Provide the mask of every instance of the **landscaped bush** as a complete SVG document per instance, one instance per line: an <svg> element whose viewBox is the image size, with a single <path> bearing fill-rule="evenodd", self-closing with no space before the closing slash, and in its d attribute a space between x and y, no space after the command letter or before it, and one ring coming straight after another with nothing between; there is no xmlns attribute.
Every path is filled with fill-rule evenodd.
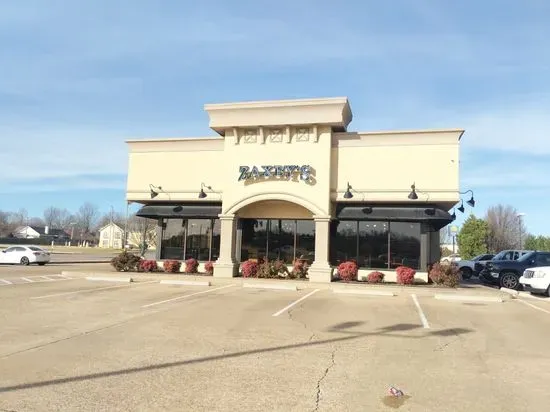
<svg viewBox="0 0 550 412"><path fill-rule="evenodd" d="M339 278L344 281L352 281L357 279L358 269L357 263L354 261L347 261L340 264L337 269Z"/></svg>
<svg viewBox="0 0 550 412"><path fill-rule="evenodd" d="M172 273L176 273L180 272L181 262L177 260L165 260L163 263L163 267L166 272Z"/></svg>
<svg viewBox="0 0 550 412"><path fill-rule="evenodd" d="M396 269L396 273L397 283L406 285L407 284L413 284L414 282L414 277L416 273L417 272L413 269L409 267L405 266L400 266Z"/></svg>
<svg viewBox="0 0 550 412"><path fill-rule="evenodd" d="M140 256L125 251L114 257L111 261L111 265L115 268L116 271L126 272L133 271L137 271L141 260Z"/></svg>
<svg viewBox="0 0 550 412"><path fill-rule="evenodd" d="M367 282L370 283L379 283L383 282L384 278L384 274L378 271L373 271L367 275Z"/></svg>
<svg viewBox="0 0 550 412"><path fill-rule="evenodd" d="M262 278L273 278L286 277L288 274L288 270L286 265L283 260L278 260L270 261L266 260L259 263L258 268L257 277Z"/></svg>
<svg viewBox="0 0 550 412"><path fill-rule="evenodd" d="M139 270L142 272L154 272L158 271L158 268L156 260L141 260L139 264Z"/></svg>
<svg viewBox="0 0 550 412"><path fill-rule="evenodd" d="M307 262L303 259L295 259L292 270L289 277L299 279L305 279L307 278L309 266Z"/></svg>
<svg viewBox="0 0 550 412"><path fill-rule="evenodd" d="M442 264L438 263L434 263L431 268L429 272L429 277L435 284L450 287L455 287L459 286L461 277L460 272L458 266L454 265Z"/></svg>
<svg viewBox="0 0 550 412"><path fill-rule="evenodd" d="M214 266L213 262L209 261L205 263L204 267L207 274L212 275L213 275L214 270Z"/></svg>
<svg viewBox="0 0 550 412"><path fill-rule="evenodd" d="M258 263L252 260L248 260L244 262L243 262L241 266L241 273L243 278L255 277L257 276L258 268Z"/></svg>
<svg viewBox="0 0 550 412"><path fill-rule="evenodd" d="M193 258L188 258L190 259L185 260L185 273L197 273L199 264L198 260Z"/></svg>

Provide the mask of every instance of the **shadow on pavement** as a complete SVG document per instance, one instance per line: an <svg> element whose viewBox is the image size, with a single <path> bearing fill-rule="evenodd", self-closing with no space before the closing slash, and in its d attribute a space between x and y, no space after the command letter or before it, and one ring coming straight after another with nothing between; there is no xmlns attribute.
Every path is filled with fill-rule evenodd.
<svg viewBox="0 0 550 412"><path fill-rule="evenodd" d="M430 331L421 336L393 335L390 332L409 330L421 328L419 325L405 324L398 324L386 327L380 328L375 332L361 332L343 331L348 328L358 326L364 322L344 322L333 326L328 330L334 332L351 334L351 335L315 341L279 346L228 353L179 361L162 363L153 365L109 371L70 377L28 383L9 386L4 387L0 387L0 393L70 383L123 375L148 371L160 370L206 362L235 358L258 354L274 352L283 350L319 346L340 342L349 341L371 336L379 336L396 337L402 339L420 339L431 336L442 336L463 334L472 332L474 330L461 328L454 328L437 331Z"/></svg>

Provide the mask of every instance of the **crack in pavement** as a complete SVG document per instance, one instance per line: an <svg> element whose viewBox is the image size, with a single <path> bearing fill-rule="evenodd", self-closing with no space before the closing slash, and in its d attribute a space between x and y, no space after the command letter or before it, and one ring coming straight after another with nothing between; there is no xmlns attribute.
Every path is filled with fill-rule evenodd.
<svg viewBox="0 0 550 412"><path fill-rule="evenodd" d="M313 411L315 412L319 410L320 403L321 397L321 385L322 381L326 378L329 372L335 365L335 357L336 349L334 349L331 354L331 363L325 370L321 378L318 380L316 390L317 390L316 395L316 400L315 407Z"/></svg>

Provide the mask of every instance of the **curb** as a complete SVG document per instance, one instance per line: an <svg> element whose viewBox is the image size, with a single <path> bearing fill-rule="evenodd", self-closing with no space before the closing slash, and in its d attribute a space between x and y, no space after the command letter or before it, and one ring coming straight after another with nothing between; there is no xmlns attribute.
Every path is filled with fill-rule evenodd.
<svg viewBox="0 0 550 412"><path fill-rule="evenodd" d="M101 281L120 282L125 282L129 283L134 281L131 277L87 277L84 279L92 281Z"/></svg>
<svg viewBox="0 0 550 412"><path fill-rule="evenodd" d="M211 283L208 281L201 281L181 280L172 280L164 279L166 280L162 280L158 283L162 284L173 285L196 286L211 286Z"/></svg>
<svg viewBox="0 0 550 412"><path fill-rule="evenodd" d="M244 283L243 288L269 289L274 290L288 290L297 291L298 289L296 285L282 284L268 284L270 283L262 284Z"/></svg>
<svg viewBox="0 0 550 412"><path fill-rule="evenodd" d="M467 295L438 294L437 294L433 297L438 300L443 300L465 302L476 302L485 303L492 302L501 303L504 301L502 297L481 296Z"/></svg>
<svg viewBox="0 0 550 412"><path fill-rule="evenodd" d="M341 289L337 288L339 289L333 289L333 293L340 294L354 294L358 295L377 296L397 296L397 294L393 292L389 291L378 290L358 289L353 289L349 288Z"/></svg>
<svg viewBox="0 0 550 412"><path fill-rule="evenodd" d="M60 261L50 260L49 264L82 264L101 263L110 263L110 260L92 260L66 261Z"/></svg>
<svg viewBox="0 0 550 412"><path fill-rule="evenodd" d="M520 292L516 290L502 287L499 290L506 293L511 295L514 298L518 297L520 294Z"/></svg>

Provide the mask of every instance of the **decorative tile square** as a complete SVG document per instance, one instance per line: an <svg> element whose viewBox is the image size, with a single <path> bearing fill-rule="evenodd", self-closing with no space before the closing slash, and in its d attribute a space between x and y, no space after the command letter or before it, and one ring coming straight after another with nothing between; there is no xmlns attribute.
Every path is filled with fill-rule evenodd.
<svg viewBox="0 0 550 412"><path fill-rule="evenodd" d="M256 130L245 130L243 137L245 143L256 143L257 141L257 134Z"/></svg>
<svg viewBox="0 0 550 412"><path fill-rule="evenodd" d="M308 142L310 137L310 129L308 128L298 128L296 131L296 141L299 142Z"/></svg>
<svg viewBox="0 0 550 412"><path fill-rule="evenodd" d="M270 131L269 136L269 141L272 142L282 142L283 140L283 131L280 129L274 129Z"/></svg>

